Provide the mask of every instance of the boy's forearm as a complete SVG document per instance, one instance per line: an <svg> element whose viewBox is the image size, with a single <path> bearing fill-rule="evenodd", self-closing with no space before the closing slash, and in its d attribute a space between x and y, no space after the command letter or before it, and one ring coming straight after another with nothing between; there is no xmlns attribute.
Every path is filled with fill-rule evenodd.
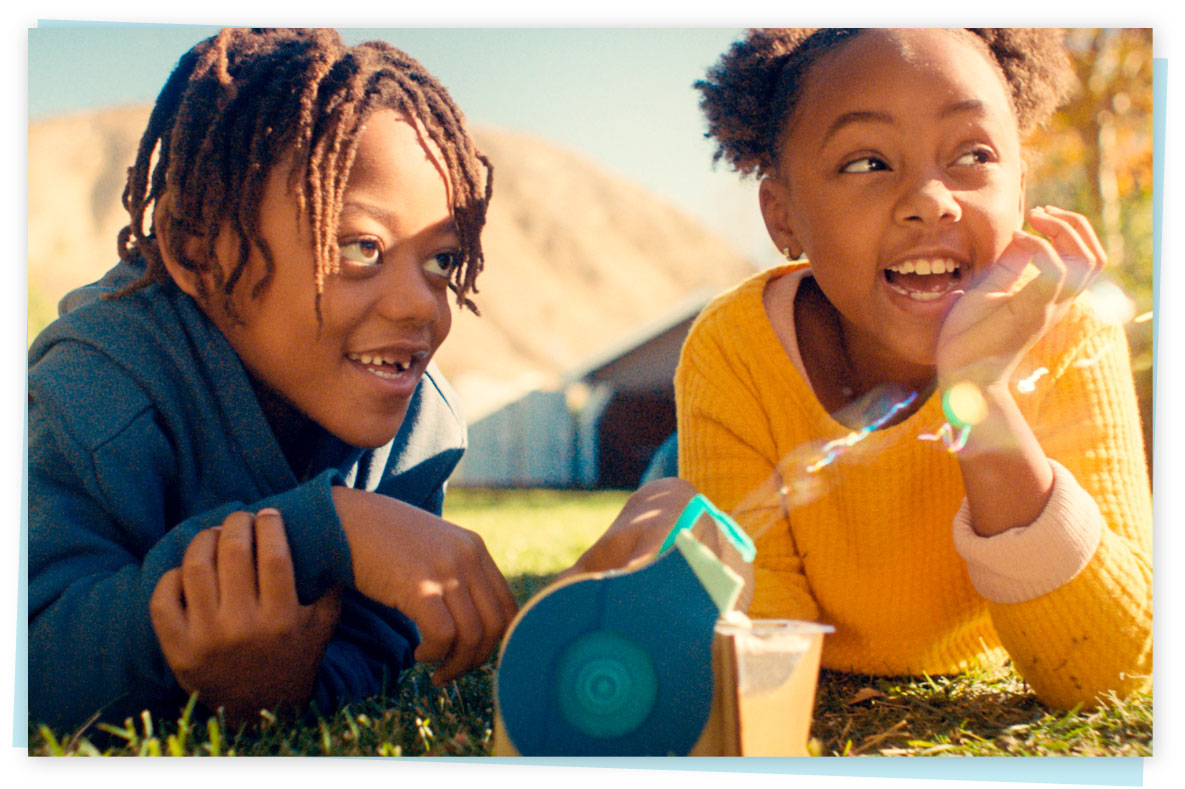
<svg viewBox="0 0 1185 789"><path fill-rule="evenodd" d="M974 531L981 536L993 536L1012 528L1027 526L1035 520L1045 508L1053 487L1053 472L1045 453L1005 385L982 388L986 412L984 418L970 428L967 442L958 456Z"/></svg>

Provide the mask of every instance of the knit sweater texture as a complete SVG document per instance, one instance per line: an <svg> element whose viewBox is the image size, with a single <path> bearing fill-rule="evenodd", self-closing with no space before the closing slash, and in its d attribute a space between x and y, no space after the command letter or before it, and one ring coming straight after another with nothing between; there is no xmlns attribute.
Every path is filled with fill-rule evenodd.
<svg viewBox="0 0 1185 789"><path fill-rule="evenodd" d="M1031 349L1016 373L1025 381L1015 399L1055 470L1055 488L1047 508L1034 524L985 539L971 531L958 460L948 447L957 436L947 424L939 395L932 396L903 422L874 431L854 431L838 423L821 406L804 375L783 347L764 309L765 285L796 267L764 270L713 302L698 318L685 345L676 375L680 473L749 531L758 546L751 617L818 620L836 627L825 639L823 665L829 669L885 675L947 674L1011 659L1016 669L1046 703L1062 707L1094 703L1104 691L1126 694L1150 685L1152 668L1151 499L1139 420L1124 330L1099 320L1078 303Z"/></svg>

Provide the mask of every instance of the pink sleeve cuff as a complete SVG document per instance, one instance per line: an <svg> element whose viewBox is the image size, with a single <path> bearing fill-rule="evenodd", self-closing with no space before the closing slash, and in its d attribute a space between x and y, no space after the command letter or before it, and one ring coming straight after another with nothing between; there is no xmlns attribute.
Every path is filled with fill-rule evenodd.
<svg viewBox="0 0 1185 789"><path fill-rule="evenodd" d="M1015 528L991 537L980 537L972 528L968 501L964 500L952 523L955 549L966 562L969 576L976 590L986 599L999 603L1016 603L1033 599L1054 590L1070 581L1084 568L1094 554L1100 542L1104 521L1096 503L1065 467L1051 459L1054 481L1051 497L1042 513L1028 526Z"/></svg>

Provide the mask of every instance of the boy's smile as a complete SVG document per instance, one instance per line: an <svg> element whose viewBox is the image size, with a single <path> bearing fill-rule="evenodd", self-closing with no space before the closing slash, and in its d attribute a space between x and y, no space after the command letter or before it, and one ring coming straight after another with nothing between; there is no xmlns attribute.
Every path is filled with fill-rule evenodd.
<svg viewBox="0 0 1185 789"><path fill-rule="evenodd" d="M939 331L945 315L967 286L995 261L1022 223L1023 173L1017 125L1003 78L978 45L960 33L938 30L868 30L815 63L784 136L777 171L761 184L762 211L775 244L807 253L816 282L838 314L851 364L868 379L915 384L932 376Z"/></svg>
<svg viewBox="0 0 1185 789"><path fill-rule="evenodd" d="M314 309L316 292L312 235L307 220L297 221L295 197L288 187L289 165L277 164L267 181L259 209L260 230L275 263L274 275L261 294L252 299L251 289L264 272L260 250L252 249L245 281L233 294L242 322L233 321L221 309L206 307L253 377L283 401L342 440L357 447L372 448L388 443L398 430L416 386L451 325L449 272L460 260L441 154L401 116L389 110L372 114L363 130L345 191L335 243L341 269L326 278L321 295L321 322Z"/></svg>

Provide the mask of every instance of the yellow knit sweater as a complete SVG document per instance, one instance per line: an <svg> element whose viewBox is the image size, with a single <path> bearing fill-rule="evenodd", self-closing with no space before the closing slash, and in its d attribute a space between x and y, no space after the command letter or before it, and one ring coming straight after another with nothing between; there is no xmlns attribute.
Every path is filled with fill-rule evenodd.
<svg viewBox="0 0 1185 789"><path fill-rule="evenodd" d="M933 396L902 424L856 436L829 416L775 334L761 300L766 283L792 269L785 267L760 273L710 304L692 327L676 375L680 473L757 538L756 589L750 615L823 621L837 629L825 639L824 667L883 675L958 672L977 662L997 663L1007 656L1045 703L1067 707L1112 689L1122 695L1151 684L1152 661L1151 501L1125 335L1120 327L1103 324L1078 304L1035 346L1017 373L1027 379L1016 399L1055 469L1055 495L1037 523L990 538L977 537L956 516L965 497L958 462L939 438L945 421L939 397Z"/></svg>

